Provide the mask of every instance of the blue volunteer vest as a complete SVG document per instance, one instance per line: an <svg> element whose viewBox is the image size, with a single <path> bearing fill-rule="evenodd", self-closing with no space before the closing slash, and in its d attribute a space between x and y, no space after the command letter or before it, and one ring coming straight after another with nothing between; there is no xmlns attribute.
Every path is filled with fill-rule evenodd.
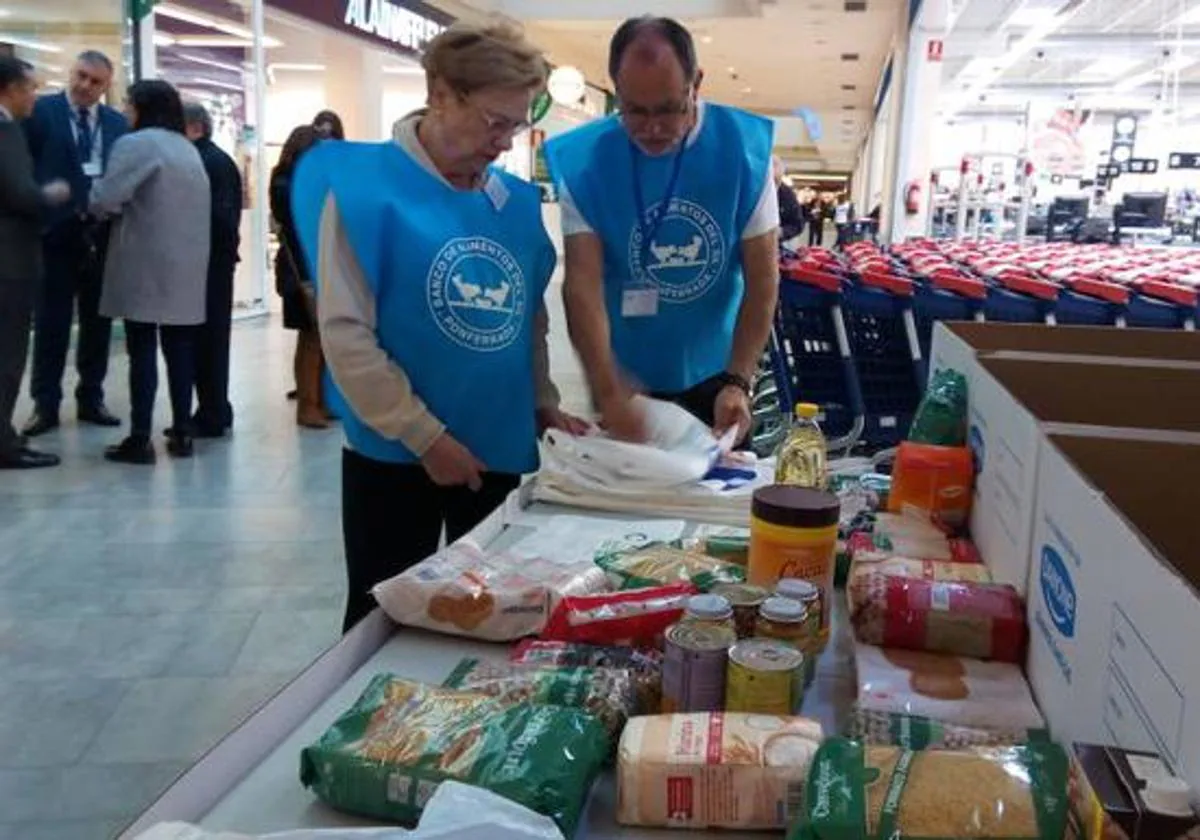
<svg viewBox="0 0 1200 840"><path fill-rule="evenodd" d="M494 169L487 192L454 190L432 175L395 144L323 143L306 153L295 174L292 199L298 234L314 278L321 210L330 191L335 198L344 228L376 301L378 342L409 376L415 392L451 433L492 471L519 474L537 469L533 340L533 323L558 257L542 225L540 194L534 186ZM400 442L383 436L366 425L342 399L344 427L350 446L360 454L382 462L411 463L419 459Z"/></svg>
<svg viewBox="0 0 1200 840"><path fill-rule="evenodd" d="M616 116L593 122L546 142L547 163L559 188L566 186L582 216L603 241L605 297L615 357L643 386L656 393L681 393L724 370L730 358L736 321L744 292L740 238L762 195L771 162L773 127L769 120L732 108L706 103L700 134L683 152L672 197L655 231L649 228L671 184L677 151L653 159L636 150ZM625 289L652 286L658 290L658 314L648 317L624 317L621 310ZM639 174L646 218L638 225L638 202L633 179Z"/></svg>

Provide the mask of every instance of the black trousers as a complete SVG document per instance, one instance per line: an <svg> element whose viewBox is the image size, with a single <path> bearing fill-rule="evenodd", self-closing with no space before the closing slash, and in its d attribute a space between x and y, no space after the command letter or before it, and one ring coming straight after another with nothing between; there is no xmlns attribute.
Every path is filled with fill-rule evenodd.
<svg viewBox="0 0 1200 840"><path fill-rule="evenodd" d="M822 245L823 241L824 227L824 219L810 220L809 227L809 234L808 243L810 247Z"/></svg>
<svg viewBox="0 0 1200 840"><path fill-rule="evenodd" d="M148 439L152 433L154 404L158 385L158 348L160 337L166 363L174 429L188 429L191 418L192 392L194 385L194 339L196 327L160 325L126 320L125 325L127 351L129 356L129 381L131 405L131 436Z"/></svg>
<svg viewBox="0 0 1200 840"><path fill-rule="evenodd" d="M519 476L497 473L484 474L483 487L477 494L464 487L438 487L419 464L392 464L373 460L346 448L343 452L342 488L343 530L348 589L343 631L347 632L375 608L376 603L370 591L373 586L400 573L438 550L444 526L448 544L465 535L497 508L520 483Z"/></svg>
<svg viewBox="0 0 1200 840"><path fill-rule="evenodd" d="M36 278L18 279L0 279L0 455L8 454L20 447L20 439L12 423L15 406L19 393L27 361L31 321L38 284Z"/></svg>
<svg viewBox="0 0 1200 840"><path fill-rule="evenodd" d="M111 337L111 320L98 315L108 232L108 227L71 219L44 236L43 245L45 273L35 305L35 330L31 394L38 412L56 416L63 397L62 382L71 336L72 321L77 307L79 331L76 352L76 366L80 379L75 394L78 405L91 408L100 405L104 398L103 384L107 374Z"/></svg>
<svg viewBox="0 0 1200 840"><path fill-rule="evenodd" d="M233 296L236 261L215 260L210 263L207 281L206 322L196 329L195 378L197 402L195 424L210 431L221 432L233 425L233 409L228 397Z"/></svg>

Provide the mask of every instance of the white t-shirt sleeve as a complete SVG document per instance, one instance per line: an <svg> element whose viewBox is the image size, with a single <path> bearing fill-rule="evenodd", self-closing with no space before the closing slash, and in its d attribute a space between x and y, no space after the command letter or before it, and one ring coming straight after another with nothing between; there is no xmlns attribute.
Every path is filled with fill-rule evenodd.
<svg viewBox="0 0 1200 840"><path fill-rule="evenodd" d="M595 233L593 229L584 218L570 192L564 183L559 186L559 202L561 214L561 227L564 238L574 235Z"/></svg>
<svg viewBox="0 0 1200 840"><path fill-rule="evenodd" d="M766 170L766 179L756 207L742 233L742 240L749 240L766 234L780 226L780 218L777 188L772 167L768 166Z"/></svg>

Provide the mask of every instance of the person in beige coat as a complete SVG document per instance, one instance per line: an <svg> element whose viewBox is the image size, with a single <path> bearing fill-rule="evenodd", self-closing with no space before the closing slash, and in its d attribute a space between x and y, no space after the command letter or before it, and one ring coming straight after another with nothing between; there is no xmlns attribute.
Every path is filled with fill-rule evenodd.
<svg viewBox="0 0 1200 840"><path fill-rule="evenodd" d="M135 83L128 91L127 112L134 130L116 142L107 173L93 185L90 208L93 214L116 217L109 243L100 308L103 316L123 319L130 362L131 433L121 444L108 448L106 458L120 463L154 464L156 454L151 441L154 400L157 388L157 350L160 337L166 361L174 424L168 431L168 451L175 457L190 457L193 451L190 423L194 374L195 327L205 322L210 230L210 186L200 155L186 136L183 106L177 90L161 80L147 80Z"/></svg>

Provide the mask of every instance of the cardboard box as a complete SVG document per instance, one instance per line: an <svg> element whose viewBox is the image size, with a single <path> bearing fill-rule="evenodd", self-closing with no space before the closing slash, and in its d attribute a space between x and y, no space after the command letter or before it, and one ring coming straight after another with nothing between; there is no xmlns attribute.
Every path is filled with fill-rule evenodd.
<svg viewBox="0 0 1200 840"><path fill-rule="evenodd" d="M939 324L935 331L931 370L951 368L964 374L969 387L969 442L975 455L977 472L970 526L973 538L996 578L1025 592L1028 577L1038 452L1044 424L1064 424L1175 431L1200 430L1200 333L986 324ZM1147 353L1173 353L1174 357L1155 359Z"/></svg>
<svg viewBox="0 0 1200 840"><path fill-rule="evenodd" d="M1045 439L1038 463L1032 576L1028 604L1030 626L1029 679L1055 739L1062 743L1091 742L1156 753L1200 792L1200 552L1197 548L1195 480L1200 474L1200 447L1192 443L1051 435Z"/></svg>

